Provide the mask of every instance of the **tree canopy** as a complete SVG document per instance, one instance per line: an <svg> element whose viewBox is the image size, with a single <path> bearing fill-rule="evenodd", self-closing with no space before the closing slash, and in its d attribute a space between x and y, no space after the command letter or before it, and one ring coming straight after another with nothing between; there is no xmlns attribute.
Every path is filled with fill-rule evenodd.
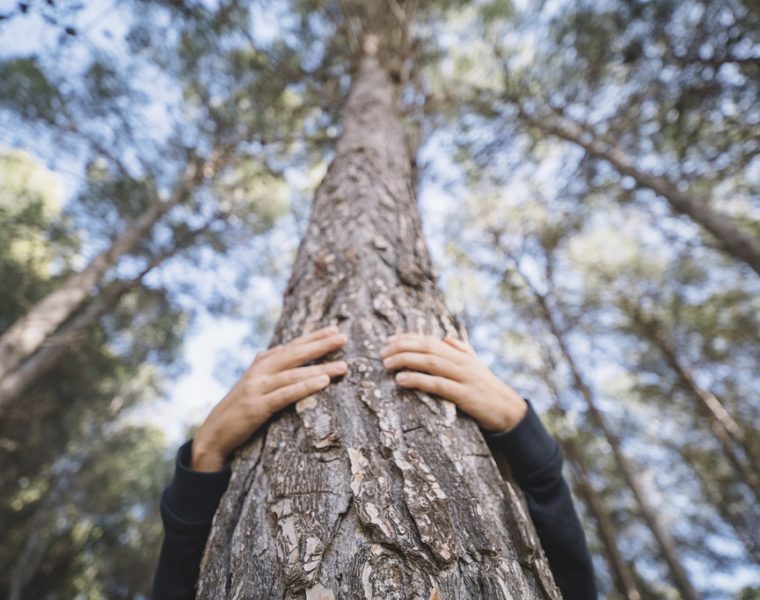
<svg viewBox="0 0 760 600"><path fill-rule="evenodd" d="M227 386L270 335L315 191L341 133L340 115L356 65L361 24L374 18L401 25L384 45L401 86L407 142L414 158L422 219L448 305L469 329L474 347L506 381L531 400L561 444L595 560L599 590L608 598L675 598L683 594L678 573L705 598L760 598L760 409L757 392L760 355L760 5L750 0L460 1L136 0L126 3L12 2L0 12L0 331L4 371L0 381L0 520L7 539L0 587L8 598L147 598L161 534L157 499L171 472L175 446L194 418L176 392L198 367L193 341L218 336L217 376ZM29 335L28 316L45 313L46 325ZM164 413L177 419L182 432L158 427ZM68 300L54 317L47 307L56 293ZM208 409L219 397L195 398Z"/></svg>

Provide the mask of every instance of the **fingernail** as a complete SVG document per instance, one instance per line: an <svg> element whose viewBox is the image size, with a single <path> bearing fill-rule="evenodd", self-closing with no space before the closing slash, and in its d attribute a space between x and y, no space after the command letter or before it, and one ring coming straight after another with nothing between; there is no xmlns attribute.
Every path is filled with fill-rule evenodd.
<svg viewBox="0 0 760 600"><path fill-rule="evenodd" d="M387 339L387 341L391 342L396 340L399 337L395 334L390 336Z"/></svg>
<svg viewBox="0 0 760 600"><path fill-rule="evenodd" d="M402 383L408 381L408 375L405 373L400 373L396 375L396 381L400 383Z"/></svg>
<svg viewBox="0 0 760 600"><path fill-rule="evenodd" d="M333 337L333 341L337 343L340 342L344 342L348 340L348 337L344 334L339 334L334 336Z"/></svg>
<svg viewBox="0 0 760 600"><path fill-rule="evenodd" d="M387 345L386 347L383 347L380 352L380 356L382 357L386 356L390 349Z"/></svg>
<svg viewBox="0 0 760 600"><path fill-rule="evenodd" d="M337 363L336 364L336 368L341 371L343 371L347 370L348 366L346 362L345 361L341 361Z"/></svg>
<svg viewBox="0 0 760 600"><path fill-rule="evenodd" d="M323 374L325 375L320 375L318 379L318 383L321 385L325 385L329 384L330 380L330 379L329 375Z"/></svg>

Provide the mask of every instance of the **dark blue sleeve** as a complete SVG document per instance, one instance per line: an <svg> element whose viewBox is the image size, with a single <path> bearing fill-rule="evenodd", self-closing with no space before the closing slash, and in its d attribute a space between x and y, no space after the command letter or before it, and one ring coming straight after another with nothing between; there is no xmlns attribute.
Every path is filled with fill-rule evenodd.
<svg viewBox="0 0 760 600"><path fill-rule="evenodd" d="M528 411L524 418L512 429L506 432L486 434L486 439L503 454L509 463L513 475L526 497L529 511L557 584L565 600L588 600L597 598L592 562L587 546L584 532L574 506L570 490L562 474L563 457L558 443L549 435L529 402Z"/></svg>
<svg viewBox="0 0 760 600"><path fill-rule="evenodd" d="M165 533L153 586L153 600L194 600L196 593L196 584L201 560L216 509L228 485L231 474L229 467L214 473L197 472L190 469L192 440L180 447L177 456L174 478L162 494L160 508Z"/></svg>

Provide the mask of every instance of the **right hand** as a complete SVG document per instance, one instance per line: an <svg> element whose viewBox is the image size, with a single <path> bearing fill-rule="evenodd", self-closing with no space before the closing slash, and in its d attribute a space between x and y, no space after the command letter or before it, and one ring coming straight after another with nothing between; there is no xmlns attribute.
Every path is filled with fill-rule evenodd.
<svg viewBox="0 0 760 600"><path fill-rule="evenodd" d="M411 333L402 333L388 338L388 345L380 351L386 369L398 372L395 378L401 387L417 389L437 395L453 402L464 412L469 415L486 431L495 432L509 431L523 419L528 411L528 404L510 386L502 381L483 363L479 360L473 348L467 343L449 336L442 340L434 337Z"/></svg>
<svg viewBox="0 0 760 600"><path fill-rule="evenodd" d="M216 405L196 432L192 445L192 469L199 471L211 472L220 470L230 455L270 418L281 409L323 389L329 385L331 378L347 373L348 367L344 361L336 361L310 366L301 366L340 348L347 342L347 336L340 333L337 327L333 326L318 330L257 354L253 362L229 393Z"/></svg>

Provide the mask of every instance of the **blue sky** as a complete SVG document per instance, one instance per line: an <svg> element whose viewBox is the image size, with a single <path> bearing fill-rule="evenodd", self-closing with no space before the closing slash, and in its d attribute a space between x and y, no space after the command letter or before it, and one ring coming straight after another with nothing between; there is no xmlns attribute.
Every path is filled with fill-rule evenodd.
<svg viewBox="0 0 760 600"><path fill-rule="evenodd" d="M258 328L250 314L236 314L221 316L201 313L188 335L181 355L188 369L175 380L167 382L166 396L135 411L127 419L154 424L165 431L171 452L184 438L189 427L199 424L208 412L234 382L236 376L266 344L269 332L266 326ZM470 193L462 188L457 166L447 157L445 139L433 137L423 150L423 162L429 165L429 176L425 178L419 192L420 204L426 236L452 310L463 310L467 301L463 285L452 278L451 260L446 253L446 230L452 215L458 214ZM289 271L289 263L298 241L299 222L293 217L285 217L278 226L278 231L270 241L284 249L285 256L279 267L280 278L269 282L258 281L247 290L244 303L273 316L278 309L284 280ZM116 39L128 24L118 16L117 2L89 3L79 18L82 25L82 34L94 43L110 46L117 52ZM11 28L0 29L0 55L23 54L50 44L57 34L32 17L24 17ZM476 329L474 343L488 363L500 359L506 333L500 326L484 323ZM228 272L203 273L187 271L187 264L177 263L168 265L153 276L156 283L187 277L204 283L210 287L226 285ZM72 197L81 181L81 160L76 156L57 155L55 169L67 197ZM544 186L551 191L556 166L547 161L542 172L532 173L529 183L518 178L501 193L519 197ZM694 569L699 578L715 581L722 578L721 584L729 590L752 580L760 582L760 574L746 570L722 575L709 572L701 565L695 563ZM306 174L290 171L287 176L294 205L311 192L314 183ZM261 13L261 20L256 22L255 35L273 38L277 30L277 22L272 13ZM57 152L43 139L28 139L24 146L44 161ZM16 138L0 120L0 149L14 145ZM602 368L594 375L601 379L615 379L616 371ZM15 2L0 2L0 13L16 6ZM563 161L566 154L558 151L557 161ZM110 29L115 38L106 37L105 31ZM477 284L465 292L476 293ZM653 481L654 475L645 473L644 477ZM538 397L535 401L540 407L544 402ZM535 388L530 382L524 382L527 388Z"/></svg>
<svg viewBox="0 0 760 600"><path fill-rule="evenodd" d="M255 330L249 318L232 315L222 316L201 313L190 329L181 353L186 369L176 380L168 382L166 397L160 399L153 405L139 407L125 418L131 422L144 422L153 424L165 431L170 446L176 446L185 438L188 428L198 424L233 384L237 375L267 343L268 331ZM117 2L85 3L85 9L78 14L75 22L80 33L91 44L109 48L111 52L120 52L119 40L127 30L128 22L120 15ZM0 56L23 55L36 52L54 42L60 34L60 29L46 24L34 14L14 18L13 27L0 28L1 47ZM443 233L446 215L454 211L455 198L441 186L428 181L420 189L420 206L425 216L424 226L436 264L442 265L445 260ZM55 154L54 172L61 184L65 201L74 197L83 181L81 157L62 156L49 147L47 140L39 139L24 144L26 150L46 162ZM271 312L278 309L287 269L282 272L283 279L249 289L250 301L267 306ZM255 10L259 17L254 23L254 33L263 43L275 39L279 27L275 12ZM304 174L291 171L287 175L293 201L311 193L316 182ZM439 149L438 144L429 144L423 157L433 172L452 171L455 167ZM294 256L297 240L293 233L298 228L291 217L286 217L277 225L283 231L276 242ZM148 283L188 277L187 265L170 263L148 278ZM9 128L0 128L0 148L13 146L15 140ZM211 287L221 283L212 281L217 273L191 273L196 281L202 279ZM16 1L0 3L0 12L9 12L16 7ZM85 62L87 55L84 51L79 57ZM81 262L92 251L85 251Z"/></svg>

